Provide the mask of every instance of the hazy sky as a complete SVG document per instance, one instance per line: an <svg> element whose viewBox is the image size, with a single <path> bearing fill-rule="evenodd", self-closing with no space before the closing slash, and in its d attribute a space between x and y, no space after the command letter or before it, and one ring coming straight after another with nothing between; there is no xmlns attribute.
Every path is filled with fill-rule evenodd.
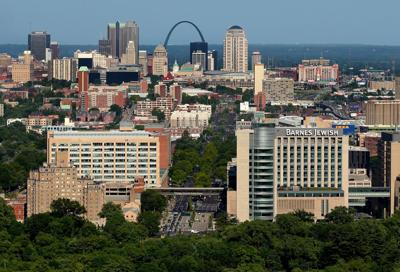
<svg viewBox="0 0 400 272"><path fill-rule="evenodd" d="M118 20L122 21L131 20L137 21L140 27L140 44L154 44L164 41L169 29L179 20L190 20L199 26L208 43L221 43L226 29L235 24L240 25L245 29L249 43L277 44L282 43L323 43L400 45L400 36L398 32L400 21L399 13L400 7L400 0L245 0L113 0L0 0L1 11L0 22L0 44L9 43L26 43L28 32L36 30L46 30L52 35L52 39L65 44L97 44L97 40L106 35L106 23ZM186 44L198 38L191 26L180 25L170 39L170 44Z"/></svg>

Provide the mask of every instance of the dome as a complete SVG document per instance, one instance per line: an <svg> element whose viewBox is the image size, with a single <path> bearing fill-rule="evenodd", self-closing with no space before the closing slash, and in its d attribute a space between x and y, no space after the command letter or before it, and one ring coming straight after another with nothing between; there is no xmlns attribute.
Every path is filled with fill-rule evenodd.
<svg viewBox="0 0 400 272"><path fill-rule="evenodd" d="M231 30L243 30L243 28L237 25L233 25L235 26L232 26L228 29Z"/></svg>

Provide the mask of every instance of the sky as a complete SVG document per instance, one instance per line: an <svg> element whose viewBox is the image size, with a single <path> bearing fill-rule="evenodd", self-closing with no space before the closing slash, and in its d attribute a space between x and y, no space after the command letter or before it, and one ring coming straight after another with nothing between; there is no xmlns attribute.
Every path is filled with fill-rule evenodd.
<svg viewBox="0 0 400 272"><path fill-rule="evenodd" d="M194 22L201 30L206 40L212 44L221 44L227 28L233 25L241 25L245 30L250 44L362 44L385 45L400 45L399 21L400 0L251 0L141 0L0 0L1 11L0 22L0 44L12 43L27 44L27 34L31 31L45 30L51 34L52 39L64 44L97 44L98 40L106 35L106 26L108 22L135 20L140 26L140 44L152 45L163 42L170 28L178 21L187 20ZM169 44L187 44L191 41L199 40L198 35L190 25L180 25L171 36Z"/></svg>

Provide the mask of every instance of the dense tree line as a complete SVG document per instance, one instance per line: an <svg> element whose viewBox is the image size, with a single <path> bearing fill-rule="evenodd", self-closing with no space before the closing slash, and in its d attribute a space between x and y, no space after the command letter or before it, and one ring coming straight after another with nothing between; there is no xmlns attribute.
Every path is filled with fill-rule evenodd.
<svg viewBox="0 0 400 272"><path fill-rule="evenodd" d="M218 231L212 234L159 238L152 228L157 223L152 221L160 211L158 207L163 200L155 194L145 201L145 208L140 217L147 213L147 226L141 218L138 224L125 221L120 206L108 203L103 208L99 215L107 220L103 227L97 227L80 216L86 211L77 202L61 199L52 203L51 212L32 216L23 224L16 222L11 209L0 198L0 271L175 271L192 271L207 272L211 271L237 272L254 271L258 272L275 271L396 271L400 268L400 214L396 214L391 218L384 220L362 220L354 221L351 211L344 208L335 209L325 221L314 223L311 214L300 212L278 216L276 222L256 221L234 225L226 222L218 225Z"/></svg>
<svg viewBox="0 0 400 272"><path fill-rule="evenodd" d="M46 147L46 137L33 132L27 132L25 126L18 122L17 122L7 126L0 127L0 191L9 192L25 185L29 171L33 169L37 169L46 159L46 155L45 151Z"/></svg>
<svg viewBox="0 0 400 272"><path fill-rule="evenodd" d="M234 135L223 137L222 133L209 128L202 133L201 137L197 139L191 138L187 132L183 134L182 138L177 141L176 147L173 156L173 164L170 170L170 175L173 185L181 186L192 177L194 181L194 185L198 187L207 187L211 186L213 181L217 179L224 181L226 180L226 168L227 162L235 156L236 152L236 143Z"/></svg>

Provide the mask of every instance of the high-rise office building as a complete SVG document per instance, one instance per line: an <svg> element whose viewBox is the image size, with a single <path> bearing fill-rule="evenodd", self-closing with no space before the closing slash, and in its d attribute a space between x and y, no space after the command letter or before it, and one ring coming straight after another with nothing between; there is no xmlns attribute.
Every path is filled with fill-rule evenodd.
<svg viewBox="0 0 400 272"><path fill-rule="evenodd" d="M126 65L133 65L137 63L136 56L136 51L135 45L133 41L129 41L128 45L124 54L122 54L121 60L121 64Z"/></svg>
<svg viewBox="0 0 400 272"><path fill-rule="evenodd" d="M210 71L218 70L217 59L217 51L215 50L210 50L212 51L208 51L207 56L207 70Z"/></svg>
<svg viewBox="0 0 400 272"><path fill-rule="evenodd" d="M256 52L252 52L252 62L251 60L252 69L254 69L254 67L257 63L258 64L262 63L262 56L260 52L258 51L254 51Z"/></svg>
<svg viewBox="0 0 400 272"><path fill-rule="evenodd" d="M129 41L133 41L136 52L135 56L136 62L139 57L138 50L139 52L139 27L135 21L129 21L125 23L121 23L117 21L116 23L108 24L107 33L108 39L111 44L111 52L112 56L120 59L126 51Z"/></svg>
<svg viewBox="0 0 400 272"><path fill-rule="evenodd" d="M98 49L99 49L99 53L103 55L108 56L112 55L111 41L110 40L102 39L103 40L99 40Z"/></svg>
<svg viewBox="0 0 400 272"><path fill-rule="evenodd" d="M255 95L263 91L264 70L264 64L260 63L258 63L253 66L254 80L254 93Z"/></svg>
<svg viewBox="0 0 400 272"><path fill-rule="evenodd" d="M205 53L201 51L194 51L192 54L191 59L191 63L193 64L200 65L202 70L207 70L207 53Z"/></svg>
<svg viewBox="0 0 400 272"><path fill-rule="evenodd" d="M47 63L51 61L52 59L52 52L51 48L46 48L45 53L45 62Z"/></svg>
<svg viewBox="0 0 400 272"><path fill-rule="evenodd" d="M72 81L76 81L77 68L77 64L75 59L69 58L64 58L62 59L53 59L50 66L49 73L49 77L52 78L60 80Z"/></svg>
<svg viewBox="0 0 400 272"><path fill-rule="evenodd" d="M57 41L53 41L50 43L50 47L52 54L52 59L56 59L60 58L60 46L58 42Z"/></svg>
<svg viewBox="0 0 400 272"><path fill-rule="evenodd" d="M231 72L248 72L248 42L245 36L245 33L242 27L238 26L233 26L228 29L224 41L223 70Z"/></svg>
<svg viewBox="0 0 400 272"><path fill-rule="evenodd" d="M341 130L332 129L280 128L262 127L251 129L237 130L237 183L235 189L228 191L228 212L236 216L240 222L257 219L266 220L273 220L276 215L301 210L313 213L317 219L322 219L332 209L338 206L348 207L348 136L344 136Z"/></svg>
<svg viewBox="0 0 400 272"><path fill-rule="evenodd" d="M32 54L35 59L40 60L45 60L46 56L46 48L50 48L50 36L51 35L46 32L41 31L37 31L30 33L28 36L28 49Z"/></svg>
<svg viewBox="0 0 400 272"><path fill-rule="evenodd" d="M155 49L153 55L152 64L152 74L154 75L161 76L165 76L168 72L168 57L166 48L161 44L159 44Z"/></svg>
<svg viewBox="0 0 400 272"><path fill-rule="evenodd" d="M142 72L144 76L147 76L148 74L148 60L147 51L145 50L140 50L139 53L139 66L140 64L142 68Z"/></svg>
<svg viewBox="0 0 400 272"><path fill-rule="evenodd" d="M193 53L196 52L201 52L205 54L205 65L203 66L203 70L207 70L207 61L208 43L206 42L191 42L190 45L190 54L189 59L190 57L191 64L195 64L193 61Z"/></svg>

